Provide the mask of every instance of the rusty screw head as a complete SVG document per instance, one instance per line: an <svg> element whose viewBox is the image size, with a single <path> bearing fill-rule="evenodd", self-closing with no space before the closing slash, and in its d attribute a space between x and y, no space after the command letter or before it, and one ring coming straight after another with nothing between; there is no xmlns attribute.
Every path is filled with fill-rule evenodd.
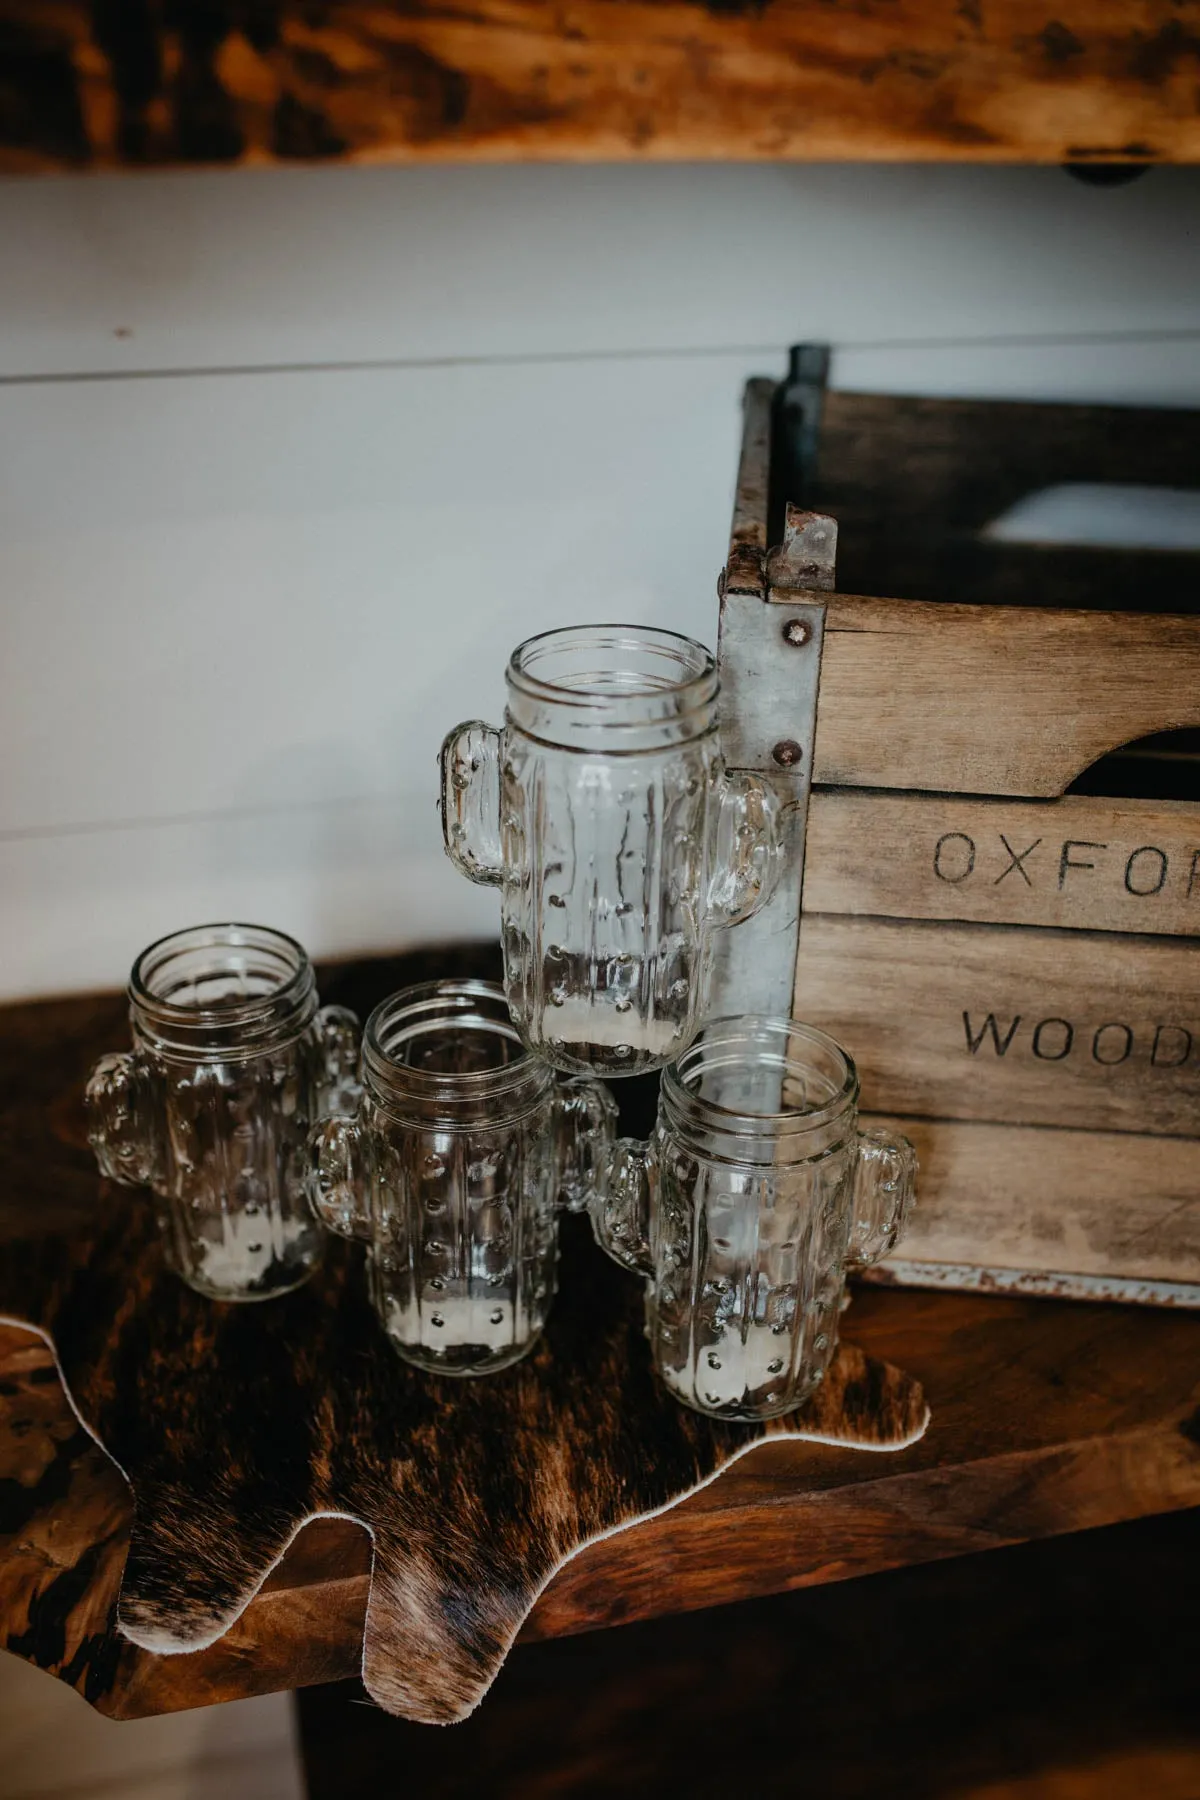
<svg viewBox="0 0 1200 1800"><path fill-rule="evenodd" d="M809 623L802 619L794 618L787 621L782 628L782 635L785 641L794 646L802 646L808 642L812 635L812 629Z"/></svg>
<svg viewBox="0 0 1200 1800"><path fill-rule="evenodd" d="M781 740L773 746L772 754L774 761L782 767L793 767L801 762L803 754L801 745L794 740Z"/></svg>

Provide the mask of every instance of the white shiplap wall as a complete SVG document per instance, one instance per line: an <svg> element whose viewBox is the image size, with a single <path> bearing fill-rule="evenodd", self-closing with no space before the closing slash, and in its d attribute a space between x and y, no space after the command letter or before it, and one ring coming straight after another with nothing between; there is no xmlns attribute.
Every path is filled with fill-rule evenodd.
<svg viewBox="0 0 1200 1800"><path fill-rule="evenodd" d="M1053 170L736 167L310 170L0 182L0 995L120 982L136 949L163 930L213 916L278 922L322 953L495 931L495 896L465 884L443 859L434 804L434 755L444 729L472 712L499 718L506 650L534 629L589 618L652 620L712 640L744 376L781 369L789 340L831 339L839 386L1200 405L1200 171L1164 170L1121 190L1089 190Z"/></svg>

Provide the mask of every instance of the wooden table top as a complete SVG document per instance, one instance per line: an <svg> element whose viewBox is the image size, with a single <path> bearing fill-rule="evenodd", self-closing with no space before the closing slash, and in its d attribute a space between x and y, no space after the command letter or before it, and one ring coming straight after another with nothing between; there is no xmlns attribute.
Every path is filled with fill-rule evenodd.
<svg viewBox="0 0 1200 1800"><path fill-rule="evenodd" d="M906 1368L923 1382L934 1418L924 1439L904 1451L882 1456L795 1442L763 1445L677 1508L585 1549L555 1577L538 1602L522 1637L551 1638L1200 1505L1200 1319L1183 1312L867 1288L856 1291L845 1334L870 1353ZM159 1657L117 1636L112 1615L128 1538L130 1502L124 1478L74 1419L46 1343L26 1327L0 1325L0 1643L83 1689L104 1713L128 1718L357 1674L370 1563L370 1540L358 1526L329 1518L306 1525L234 1627L207 1650ZM124 1042L123 1003L109 996L0 1008L0 1222L38 1203L39 1153L74 1115L80 1079L97 1050ZM367 989L413 970L376 962L324 980L326 998L362 1003ZM86 1676L77 1652L85 1637L93 1644Z"/></svg>

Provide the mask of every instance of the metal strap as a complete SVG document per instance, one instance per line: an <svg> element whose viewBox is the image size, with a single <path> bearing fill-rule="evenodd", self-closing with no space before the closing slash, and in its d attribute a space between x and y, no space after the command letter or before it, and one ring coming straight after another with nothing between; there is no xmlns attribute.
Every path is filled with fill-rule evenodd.
<svg viewBox="0 0 1200 1800"><path fill-rule="evenodd" d="M721 678L721 731L726 764L732 769L753 771L769 781L786 804L784 866L773 897L752 919L713 934L710 1009L713 1015L755 1013L790 1015L798 946L808 802L811 781L826 604L822 595L834 586L837 528L833 519L787 505L782 544L767 552L767 499L770 483L770 424L775 391L771 383L756 380L747 386L745 427L729 559L722 581L718 660Z"/></svg>

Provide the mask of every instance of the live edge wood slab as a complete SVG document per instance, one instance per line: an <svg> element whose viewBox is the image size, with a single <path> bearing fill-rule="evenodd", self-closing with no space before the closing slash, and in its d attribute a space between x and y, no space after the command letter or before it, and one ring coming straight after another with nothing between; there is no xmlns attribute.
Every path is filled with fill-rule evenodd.
<svg viewBox="0 0 1200 1800"><path fill-rule="evenodd" d="M776 158L1136 163L1200 160L1200 120L1194 107L1200 0L831 0L476 0L451 8L420 0L182 0L165 8L134 0L0 0L0 168L11 170L194 163L419 160Z"/></svg>
<svg viewBox="0 0 1200 1800"><path fill-rule="evenodd" d="M923 1439L885 1457L813 1443L768 1443L680 1506L587 1548L554 1577L524 1625L522 1638L552 1637L1200 1503L1200 1323L1186 1315L880 1290L856 1295L845 1333L873 1359L912 1371L926 1386L935 1421ZM113 1630L114 1607L129 1544L132 1505L126 1483L69 1408L47 1343L30 1330L9 1326L0 1337L0 1642L79 1687L100 1710L126 1718L359 1673L371 1565L367 1534L347 1521L323 1520L306 1527L231 1628L202 1649L167 1656L131 1644ZM8 1008L0 1014L0 1221L9 1244L29 1235L29 1208L95 1209L98 1183L79 1142L78 1085L94 1053L122 1041L123 1003L107 996ZM412 958L326 971L324 997L358 1006L423 971ZM479 951L437 954L443 972L487 966Z"/></svg>

